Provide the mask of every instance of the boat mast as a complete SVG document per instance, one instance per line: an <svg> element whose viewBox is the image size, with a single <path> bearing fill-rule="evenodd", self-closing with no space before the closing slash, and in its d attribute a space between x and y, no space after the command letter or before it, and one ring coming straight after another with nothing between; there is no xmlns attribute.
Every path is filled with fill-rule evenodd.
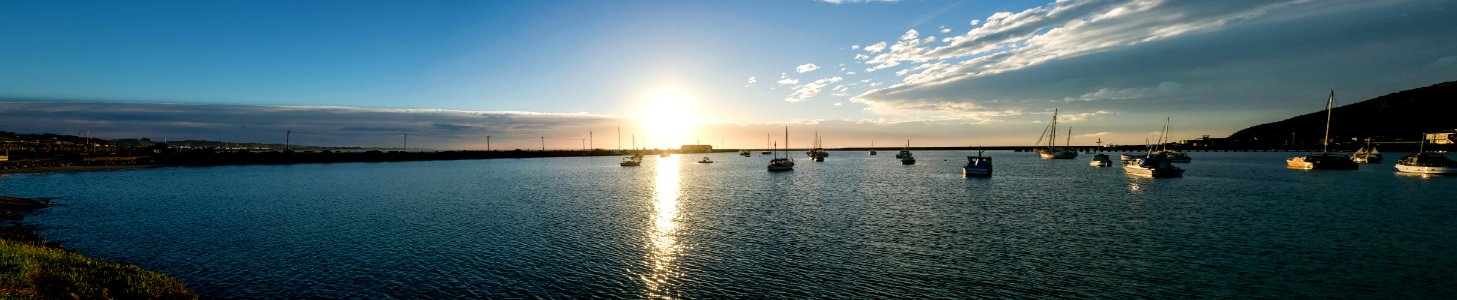
<svg viewBox="0 0 1457 300"><path fill-rule="evenodd" d="M1332 115L1332 110L1333 106L1334 96L1333 90L1332 89L1328 97L1328 102L1326 107L1327 113L1327 119L1325 131L1325 135L1323 139L1323 153L1327 153L1328 151L1329 132Z"/></svg>
<svg viewBox="0 0 1457 300"><path fill-rule="evenodd" d="M1167 150L1167 137L1170 118L1166 116L1166 122L1162 132L1161 133L1159 142L1161 146L1161 150Z"/></svg>
<svg viewBox="0 0 1457 300"><path fill-rule="evenodd" d="M1066 136L1066 142L1065 146L1071 148L1070 144L1071 132L1071 127L1069 127L1068 130L1068 132Z"/></svg>
<svg viewBox="0 0 1457 300"><path fill-rule="evenodd" d="M1050 123L1051 129L1049 135L1049 151L1055 146L1055 135L1057 122L1057 118L1058 108L1054 108L1054 113L1051 124Z"/></svg>
<svg viewBox="0 0 1457 300"><path fill-rule="evenodd" d="M786 146L785 150L786 156L787 159L789 157L789 153L788 146L789 148L788 135L789 137L788 133L787 126L785 126L785 132Z"/></svg>

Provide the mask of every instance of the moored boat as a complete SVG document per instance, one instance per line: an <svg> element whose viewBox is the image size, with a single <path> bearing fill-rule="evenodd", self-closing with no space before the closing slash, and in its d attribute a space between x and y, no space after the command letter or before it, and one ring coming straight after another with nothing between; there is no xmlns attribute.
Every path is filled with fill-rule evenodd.
<svg viewBox="0 0 1457 300"><path fill-rule="evenodd" d="M1033 144L1040 145L1043 138L1047 139L1047 147L1037 149L1036 151L1042 159L1072 159L1077 157L1078 153L1074 150L1055 146L1055 142L1057 129L1057 122L1058 110L1054 108L1054 113L1048 126L1044 130L1044 134L1039 137L1039 141ZM1070 129L1069 127L1068 145L1070 148Z"/></svg>
<svg viewBox="0 0 1457 300"><path fill-rule="evenodd" d="M1383 161L1382 155L1371 143L1371 139L1368 137L1366 147L1359 148L1351 157L1352 161L1359 163L1379 163Z"/></svg>
<svg viewBox="0 0 1457 300"><path fill-rule="evenodd" d="M1126 173L1139 176L1157 178L1165 178L1182 177L1184 170L1173 165L1171 161L1162 157L1150 156L1136 159L1125 165L1124 169Z"/></svg>
<svg viewBox="0 0 1457 300"><path fill-rule="evenodd" d="M967 177L991 177L993 169L992 158L987 156L983 155L984 151L979 149L977 156L967 156L968 162L963 168L963 175Z"/></svg>
<svg viewBox="0 0 1457 300"><path fill-rule="evenodd" d="M1356 170L1360 166L1355 162L1349 156L1333 154L1328 151L1330 127L1334 100L1334 94L1332 90L1329 95L1326 107L1327 115L1325 134L1322 141L1323 149L1322 153L1297 156L1287 159L1287 167L1301 169L1338 170Z"/></svg>
<svg viewBox="0 0 1457 300"><path fill-rule="evenodd" d="M767 170L771 172L786 171L792 171L795 163L789 154L786 145L785 153L785 157L782 158L778 157L778 152L774 152L775 157L767 164ZM786 144L788 144L788 131L786 125L785 134ZM777 144L773 147L777 148Z"/></svg>
<svg viewBox="0 0 1457 300"><path fill-rule="evenodd" d="M1096 167L1102 167L1111 166L1112 164L1111 160L1108 155L1101 153L1097 153L1093 155L1091 162L1090 160L1090 165Z"/></svg>
<svg viewBox="0 0 1457 300"><path fill-rule="evenodd" d="M909 150L909 140L907 140L906 148L905 148L896 156L899 158L903 165L910 165L915 164L916 160L915 159Z"/></svg>
<svg viewBox="0 0 1457 300"><path fill-rule="evenodd" d="M700 163L713 163L715 162L708 157L703 157L702 159L697 162Z"/></svg>
<svg viewBox="0 0 1457 300"><path fill-rule="evenodd" d="M624 157L620 163L620 166L640 166L642 161L642 155L638 154L632 155L634 156Z"/></svg>
<svg viewBox="0 0 1457 300"><path fill-rule="evenodd" d="M1417 152L1403 157L1397 160L1395 167L1398 171L1406 173L1435 174L1457 174L1457 162L1446 157L1443 153L1429 152Z"/></svg>

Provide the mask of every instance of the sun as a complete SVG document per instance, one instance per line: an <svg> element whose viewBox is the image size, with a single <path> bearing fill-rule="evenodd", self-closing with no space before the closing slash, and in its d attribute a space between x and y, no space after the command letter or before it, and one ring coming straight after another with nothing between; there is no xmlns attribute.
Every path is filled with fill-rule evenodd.
<svg viewBox="0 0 1457 300"><path fill-rule="evenodd" d="M647 102L639 118L642 125L646 128L649 147L666 148L675 148L688 142L695 125L696 119L690 98L681 93L671 92L662 92Z"/></svg>

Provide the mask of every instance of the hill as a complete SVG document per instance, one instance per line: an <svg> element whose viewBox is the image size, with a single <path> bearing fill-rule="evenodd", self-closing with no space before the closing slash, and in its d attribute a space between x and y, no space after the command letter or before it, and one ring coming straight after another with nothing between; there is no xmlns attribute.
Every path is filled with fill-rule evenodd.
<svg viewBox="0 0 1457 300"><path fill-rule="evenodd" d="M1421 133L1457 129L1457 117L1452 116L1457 110L1457 80L1414 89L1398 92L1335 108L1332 113L1334 121L1331 127L1332 144L1356 144L1355 140L1373 139L1377 141L1415 141L1420 139ZM1292 144L1292 131L1294 136L1293 146L1319 146L1325 129L1326 111L1321 110L1280 121L1258 125L1239 130L1228 137L1232 141L1249 145L1283 146ZM1341 101L1337 92L1337 105ZM1312 100L1312 107L1317 102Z"/></svg>

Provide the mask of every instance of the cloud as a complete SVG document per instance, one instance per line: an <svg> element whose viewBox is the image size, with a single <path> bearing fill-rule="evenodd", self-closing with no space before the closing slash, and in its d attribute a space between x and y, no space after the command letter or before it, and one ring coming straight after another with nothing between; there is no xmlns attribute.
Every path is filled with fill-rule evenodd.
<svg viewBox="0 0 1457 300"><path fill-rule="evenodd" d="M899 2L899 0L820 0L821 2L833 4L837 5L841 4L870 3L877 3L875 2L884 3L890 3Z"/></svg>
<svg viewBox="0 0 1457 300"><path fill-rule="evenodd" d="M752 87L757 82L757 78L754 76L748 77L746 85L743 87Z"/></svg>
<svg viewBox="0 0 1457 300"><path fill-rule="evenodd" d="M71 102L0 102L0 128L18 132L75 132L88 130L103 138L143 138L181 140L204 140L240 142L282 143L286 131L292 131L291 139L294 144L329 146L397 147L400 135L408 132L411 145L440 149L483 149L486 136L493 136L493 144L499 149L540 147L538 137L548 137L548 147L577 148L577 142L554 147L549 139L584 138L585 132L597 129L599 133L617 126L632 126L634 121L624 117L575 113L552 113L509 111L476 111L429 109L383 109L340 107L267 106ZM606 139L599 134L599 144Z"/></svg>
<svg viewBox="0 0 1457 300"><path fill-rule="evenodd" d="M951 33L953 30L950 28L942 27L939 31L939 32L944 34L947 33Z"/></svg>
<svg viewBox="0 0 1457 300"><path fill-rule="evenodd" d="M887 43L882 41L874 44L863 47L866 52L874 53L878 53L882 51L887 47Z"/></svg>
<svg viewBox="0 0 1457 300"><path fill-rule="evenodd" d="M839 102L837 102L833 104L833 106L838 107L842 106L843 103Z"/></svg>
<svg viewBox="0 0 1457 300"><path fill-rule="evenodd" d="M787 73L781 73L780 80L777 81L776 84L781 85L786 85L790 86L797 85L799 84L799 80L797 79L787 77Z"/></svg>
<svg viewBox="0 0 1457 300"><path fill-rule="evenodd" d="M819 79L803 85L795 87L794 91L784 100L788 102L801 102L818 95L824 87L830 84L840 82L844 78L836 76L834 77Z"/></svg>
<svg viewBox="0 0 1457 300"><path fill-rule="evenodd" d="M795 69L797 73L805 73L813 71L814 71L820 68L816 65L812 63L807 63L797 66Z"/></svg>
<svg viewBox="0 0 1457 300"><path fill-rule="evenodd" d="M891 113L918 112L923 119L938 117L928 109L945 109L944 117L964 111L960 103L987 110L1043 111L1057 105L1069 109L1143 115L1192 114L1194 126L1229 132L1242 127L1226 116L1240 115L1238 122L1272 121L1298 111L1272 109L1270 101L1288 99L1293 92L1347 86L1351 94L1369 97L1450 80L1450 68L1457 65L1457 44L1443 37L1457 36L1457 19L1446 17L1431 2L1307 1L1245 1L1227 2L1111 0L1107 1L1057 1L1019 11L1001 12L970 21L972 28L932 41L915 29L905 31L894 41L851 54L869 70L898 69L889 86L872 85L851 98L852 102L872 104L866 110L890 118L901 117ZM1374 87L1368 79L1377 74L1389 79Z"/></svg>
<svg viewBox="0 0 1457 300"><path fill-rule="evenodd" d="M1109 100L1122 100L1146 98L1176 93L1182 89L1182 85L1176 82L1168 81L1164 81L1153 87L1143 88L1136 88L1118 89L1104 88L1084 94L1075 98L1071 97L1065 98L1064 101L1086 101Z"/></svg>

